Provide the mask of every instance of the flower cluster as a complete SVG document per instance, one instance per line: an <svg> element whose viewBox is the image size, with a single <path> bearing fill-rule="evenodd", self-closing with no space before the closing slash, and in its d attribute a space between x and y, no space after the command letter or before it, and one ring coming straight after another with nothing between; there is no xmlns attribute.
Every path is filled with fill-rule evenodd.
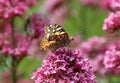
<svg viewBox="0 0 120 83"><path fill-rule="evenodd" d="M19 59L21 59L25 56L27 55L27 51L30 44L30 40L29 37L28 37L25 35L20 34L16 34L15 41L14 39L15 42L12 41L14 40L10 40L13 38L9 35L11 34L4 34L6 35L2 34L2 37L3 41L2 39L1 53L5 55L9 55L15 59L21 60ZM14 46L13 44L14 42Z"/></svg>
<svg viewBox="0 0 120 83"><path fill-rule="evenodd" d="M100 3L101 7L102 7L110 11L115 12L120 10L120 0L101 0Z"/></svg>
<svg viewBox="0 0 120 83"><path fill-rule="evenodd" d="M68 8L66 2L67 4L67 0L47 0L44 2L44 6L47 12L49 13L48 18L49 18L51 23L56 24L64 25L63 24L65 19L68 14Z"/></svg>
<svg viewBox="0 0 120 83"><path fill-rule="evenodd" d="M108 17L105 19L103 27L103 30L108 30L106 31L112 32L117 31L120 27L120 17L119 13L110 13Z"/></svg>
<svg viewBox="0 0 120 83"><path fill-rule="evenodd" d="M50 24L49 20L47 19L41 18L43 17L39 14L36 14L36 13L32 15L30 19L31 22L29 23L31 23L29 29L30 27L30 30L34 33L32 34L33 38L42 38L44 34L44 27L49 24Z"/></svg>
<svg viewBox="0 0 120 83"><path fill-rule="evenodd" d="M100 0L100 4L99 2L100 7L104 8L104 9L112 11L110 10L112 10L111 5L112 0Z"/></svg>
<svg viewBox="0 0 120 83"><path fill-rule="evenodd" d="M120 26L120 0L111 0L110 3L110 7L111 11L109 15L105 20L103 26L103 30L105 30L109 32L112 32L110 31L114 32L118 31L118 30Z"/></svg>
<svg viewBox="0 0 120 83"><path fill-rule="evenodd" d="M114 12L119 11L120 11L120 0L112 0L111 3L111 7Z"/></svg>
<svg viewBox="0 0 120 83"><path fill-rule="evenodd" d="M118 11L120 10L120 0L99 0L101 1L97 0L81 0L79 1L83 4L82 5L86 6L90 6L95 8L98 7L96 8L100 8L110 11L115 11L113 12Z"/></svg>
<svg viewBox="0 0 120 83"><path fill-rule="evenodd" d="M89 58L91 63L92 68L93 66L93 71L94 71L99 74L102 75L104 75L106 73L106 69L105 71L103 61L104 57L104 53L106 50L105 51L106 45L105 46L106 42L107 42L105 37L93 37L87 40L88 41L84 41L76 48L80 48L79 49L82 53L84 56L85 57Z"/></svg>
<svg viewBox="0 0 120 83"><path fill-rule="evenodd" d="M60 48L55 51L48 54L48 55L44 61L43 65L39 68L38 68L36 72L34 72L32 78L35 82L36 83L41 83L45 82L50 83L57 83L55 82L60 83L96 83L94 74L93 73L91 70L91 67L89 63L88 59L78 56L79 55L81 54L78 51L74 50L67 49L63 48Z"/></svg>
<svg viewBox="0 0 120 83"><path fill-rule="evenodd" d="M60 6L64 4L64 0L53 0L49 1L51 0L46 0L45 3L45 7L47 11L52 12L58 8Z"/></svg>
<svg viewBox="0 0 120 83"><path fill-rule="evenodd" d="M106 38L102 37L93 37L89 39L88 40L81 43L80 46L78 46L82 51L84 54L84 55L88 55L90 57L95 57L96 55L97 53L98 55L98 51L100 54L102 50L101 49L106 42Z"/></svg>
<svg viewBox="0 0 120 83"><path fill-rule="evenodd" d="M10 22L6 21L8 22L2 21L2 23L0 23L0 29L1 27L0 32L1 32L0 35L0 52L5 55L9 55L13 58L19 60L20 60L29 53L31 55L33 55L29 52L31 51L34 52L32 51L37 51L28 47L34 46L30 43L33 43L34 40L38 41L36 45L35 43L36 47L39 46L40 39L43 37L44 33L44 26L50 23L49 22L47 19L41 18L43 17L38 14L33 14L30 18L30 23L31 21L29 28L28 27L29 31L33 32L33 34L26 34L20 33L14 30L14 32L11 30L14 28L16 28L16 26ZM39 49L38 47L37 49ZM39 53L39 50L38 51Z"/></svg>
<svg viewBox="0 0 120 83"><path fill-rule="evenodd" d="M120 39L118 39L112 42L107 45L106 50L104 56L104 57L103 61L104 59L103 63L105 66L106 70L110 73L119 74L120 72L119 65L120 67L119 63L120 65L120 60L119 62L120 56L119 57L120 53Z"/></svg>
<svg viewBox="0 0 120 83"><path fill-rule="evenodd" d="M10 19L16 16L22 16L27 9L32 6L36 4L38 0L0 0L0 18L5 19Z"/></svg>
<svg viewBox="0 0 120 83"><path fill-rule="evenodd" d="M106 51L104 59L104 63L105 67L108 71L113 73L118 74L120 73L120 50L118 50L114 45L112 48L108 48L110 49Z"/></svg>

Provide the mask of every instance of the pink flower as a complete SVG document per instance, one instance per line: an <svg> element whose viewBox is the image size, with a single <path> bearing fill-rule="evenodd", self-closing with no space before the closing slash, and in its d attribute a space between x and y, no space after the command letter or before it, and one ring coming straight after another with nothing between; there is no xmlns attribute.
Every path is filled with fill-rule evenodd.
<svg viewBox="0 0 120 83"><path fill-rule="evenodd" d="M7 23L3 22L4 23L0 24L0 29L1 27L0 32L1 30L0 37L0 45L1 51L5 53L6 55L7 50L8 50L11 43L10 40L11 40L10 35L11 37L11 24L6 22ZM2 49L5 47L7 49Z"/></svg>
<svg viewBox="0 0 120 83"><path fill-rule="evenodd" d="M103 37L95 37L91 38L84 42L79 45L81 46L78 46L82 51L85 55L88 55L88 57L95 57L96 55L96 54L100 53L101 50L106 41L107 40Z"/></svg>
<svg viewBox="0 0 120 83"><path fill-rule="evenodd" d="M114 46L110 48L106 51L104 59L104 63L105 67L108 71L116 74L120 73L120 50L116 49L116 46Z"/></svg>
<svg viewBox="0 0 120 83"><path fill-rule="evenodd" d="M66 6L65 5L59 8L56 9L58 10L54 10L50 16L47 18L49 18L51 23L54 24L56 24L63 25L66 17L67 17L68 13L68 10Z"/></svg>
<svg viewBox="0 0 120 83"><path fill-rule="evenodd" d="M106 9L111 11L112 10L111 5L112 0L100 0L100 4L99 2L100 7L102 7Z"/></svg>
<svg viewBox="0 0 120 83"><path fill-rule="evenodd" d="M44 83L42 82L51 83L57 83L55 82L60 83L96 83L94 74L93 73L91 70L91 67L89 63L88 59L82 58L83 57L79 57L77 56L81 54L77 54L80 53L73 50L62 48L60 48L53 52L49 53L45 60L44 61L43 65L39 68L38 68L36 72L34 72L32 78L35 82L36 83Z"/></svg>
<svg viewBox="0 0 120 83"><path fill-rule="evenodd" d="M0 18L5 19L9 19L14 17L15 16L22 16L26 10L30 7L36 2L38 1L36 0L34 2L33 0L31 1L32 0L24 0L26 1L22 0L0 0ZM33 1L33 4L32 2L32 1Z"/></svg>
<svg viewBox="0 0 120 83"><path fill-rule="evenodd" d="M101 0L99 5L104 8L110 11L115 12L120 11L120 0Z"/></svg>
<svg viewBox="0 0 120 83"><path fill-rule="evenodd" d="M6 35L4 40L3 41L2 50L1 48L1 53L8 55L10 55L12 58L20 60L27 55L27 52L30 44L30 40L29 37L25 36L27 35L15 34L15 39L14 44L16 45L13 45L13 43L11 39L12 39L11 36L11 34L8 35Z"/></svg>
<svg viewBox="0 0 120 83"><path fill-rule="evenodd" d="M120 0L112 0L111 3L111 7L114 12L116 11L120 11Z"/></svg>
<svg viewBox="0 0 120 83"><path fill-rule="evenodd" d="M49 14L48 15L48 19L50 19L50 22L53 24L58 24L63 25L64 21L68 14L68 10L66 2L67 4L67 1L65 0L46 0L44 6L44 7Z"/></svg>
<svg viewBox="0 0 120 83"><path fill-rule="evenodd" d="M47 19L41 18L43 17L39 14L33 14L31 17L31 21L30 30L33 31L33 35L32 33L34 39L35 38L39 38L43 37L44 33L44 27L49 24L50 24L49 20Z"/></svg>
<svg viewBox="0 0 120 83"><path fill-rule="evenodd" d="M90 59L91 65L93 67L93 71L98 74L101 75L105 75L107 73L107 69L106 71L103 61L104 61L104 54L100 53L102 54L95 55L97 56L93 59Z"/></svg>
<svg viewBox="0 0 120 83"><path fill-rule="evenodd" d="M46 0L44 6L47 11L52 13L52 12L58 8L62 5L64 5L62 4L66 1L62 0Z"/></svg>
<svg viewBox="0 0 120 83"><path fill-rule="evenodd" d="M102 37L94 37L87 40L88 41L83 41L77 48L78 50L78 47L80 51L83 55L83 57L85 57L89 58L91 63L90 63L93 68L93 72L94 70L97 74L102 75L103 75L107 72L104 70L103 59L104 55L103 57L105 50L106 52L106 47L105 42L106 44L106 38Z"/></svg>
<svg viewBox="0 0 120 83"><path fill-rule="evenodd" d="M16 45L15 49L14 47L10 49L9 48L8 54L18 59L19 60L20 60L27 55L28 51L31 41L31 39L27 36L23 34L24 35L19 34L17 35L16 36L16 42L15 40L16 44ZM13 51L12 53L11 55L11 51Z"/></svg>
<svg viewBox="0 0 120 83"><path fill-rule="evenodd" d="M113 32L118 30L120 26L120 17L119 13L110 13L108 17L104 20L103 30L104 30L108 31Z"/></svg>

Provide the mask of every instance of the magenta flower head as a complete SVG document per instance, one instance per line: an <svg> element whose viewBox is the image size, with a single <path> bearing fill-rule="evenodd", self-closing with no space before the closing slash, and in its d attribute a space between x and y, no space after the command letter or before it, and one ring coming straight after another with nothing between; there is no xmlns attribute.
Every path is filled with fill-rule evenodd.
<svg viewBox="0 0 120 83"><path fill-rule="evenodd" d="M45 9L49 12L53 12L55 10L59 7L62 7L60 6L64 4L63 3L66 1L64 0L46 0L44 5Z"/></svg>
<svg viewBox="0 0 120 83"><path fill-rule="evenodd" d="M78 45L78 47L81 51L84 57L86 57L90 59L91 65L93 67L93 71L100 75L104 75L106 72L104 68L103 61L103 57L105 56L103 56L106 49L105 42L106 44L106 38L104 37L100 37L94 36L96 37L93 37L89 39L88 40L81 43L79 47Z"/></svg>
<svg viewBox="0 0 120 83"><path fill-rule="evenodd" d="M66 18L68 14L68 9L66 5L62 6L58 8L55 10L54 9L54 13L53 11L51 15L49 15L49 17L48 17L50 21L52 24L56 24L63 25Z"/></svg>
<svg viewBox="0 0 120 83"><path fill-rule="evenodd" d="M41 18L43 17L39 14L33 14L31 17L31 21L30 30L33 31L33 36L34 38L38 38L41 37L39 38L43 37L44 33L44 27L49 24L50 24L49 20L47 19Z"/></svg>
<svg viewBox="0 0 120 83"><path fill-rule="evenodd" d="M109 72L116 74L119 74L120 72L120 50L117 49L116 46L112 46L111 48L106 51L104 59L104 63L105 67L108 71Z"/></svg>
<svg viewBox="0 0 120 83"><path fill-rule="evenodd" d="M120 0L112 0L111 3L111 5L112 11L117 12L115 11L120 11Z"/></svg>
<svg viewBox="0 0 120 83"><path fill-rule="evenodd" d="M12 57L14 59L20 60L27 55L30 43L30 40L28 36L24 34L25 35L23 35L16 33L15 36L15 43L14 41L15 46L14 46L12 41L11 38L10 34L5 34L3 37L6 39L2 40L3 42L2 48L0 52L3 54L8 55Z"/></svg>
<svg viewBox="0 0 120 83"><path fill-rule="evenodd" d="M23 16L24 12L27 10L38 1L36 0L0 0L0 18L5 19L9 19L14 17L15 16Z"/></svg>
<svg viewBox="0 0 120 83"><path fill-rule="evenodd" d="M108 17L104 20L103 30L105 30L109 32L113 32L118 30L120 26L120 16L119 12L115 12L117 13L110 13Z"/></svg>
<svg viewBox="0 0 120 83"><path fill-rule="evenodd" d="M100 4L99 2L100 7L104 7L103 8L111 11L112 10L111 5L112 0L100 0Z"/></svg>
<svg viewBox="0 0 120 83"><path fill-rule="evenodd" d="M48 17L50 21L52 24L56 24L63 25L64 23L64 21L68 14L68 10L69 11L66 3L68 3L67 0L47 0L45 1L43 6L48 13L49 13Z"/></svg>
<svg viewBox="0 0 120 83"><path fill-rule="evenodd" d="M100 37L94 36L96 37L93 37L84 42L81 43L79 47L82 51L84 54L84 55L88 55L89 58L95 57L101 52L99 51L103 51L101 50L103 46L106 42L106 38L104 37Z"/></svg>
<svg viewBox="0 0 120 83"><path fill-rule="evenodd" d="M95 78L95 76L91 70L91 67L89 63L88 59L83 58L83 57L77 55L81 55L78 53L80 52L76 50L72 50L63 48L60 48L55 51L48 54L48 55L44 61L43 65L39 68L38 67L37 71L33 73L32 79L33 79L35 83L45 83L43 82L48 83L96 83Z"/></svg>

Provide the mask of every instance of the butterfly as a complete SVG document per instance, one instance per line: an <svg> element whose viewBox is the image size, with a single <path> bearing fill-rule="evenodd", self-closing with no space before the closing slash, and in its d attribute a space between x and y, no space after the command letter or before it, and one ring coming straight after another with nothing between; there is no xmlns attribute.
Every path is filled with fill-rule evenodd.
<svg viewBox="0 0 120 83"><path fill-rule="evenodd" d="M56 24L52 24L54 25L49 25L44 27L45 34L43 38L40 43L40 48L43 50L48 50L46 49L55 50L61 47L67 46L71 41L72 40L74 39L71 37L69 37L69 36L61 26Z"/></svg>

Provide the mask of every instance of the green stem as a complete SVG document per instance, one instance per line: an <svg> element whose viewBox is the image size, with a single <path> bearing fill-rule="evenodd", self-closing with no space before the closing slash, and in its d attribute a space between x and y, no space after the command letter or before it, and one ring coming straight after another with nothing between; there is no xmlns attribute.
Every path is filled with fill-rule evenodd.
<svg viewBox="0 0 120 83"><path fill-rule="evenodd" d="M17 59L13 57L12 60L12 77L13 83L17 83L17 69L18 63ZM12 33L11 32L12 39L11 37L12 41L13 49L16 45L15 36L14 32L15 32L14 22L15 16L11 21Z"/></svg>
<svg viewBox="0 0 120 83"><path fill-rule="evenodd" d="M16 73L17 69L17 61L14 61L13 59L12 64L12 76L13 80L12 78L13 82L13 83L17 83L17 71Z"/></svg>

